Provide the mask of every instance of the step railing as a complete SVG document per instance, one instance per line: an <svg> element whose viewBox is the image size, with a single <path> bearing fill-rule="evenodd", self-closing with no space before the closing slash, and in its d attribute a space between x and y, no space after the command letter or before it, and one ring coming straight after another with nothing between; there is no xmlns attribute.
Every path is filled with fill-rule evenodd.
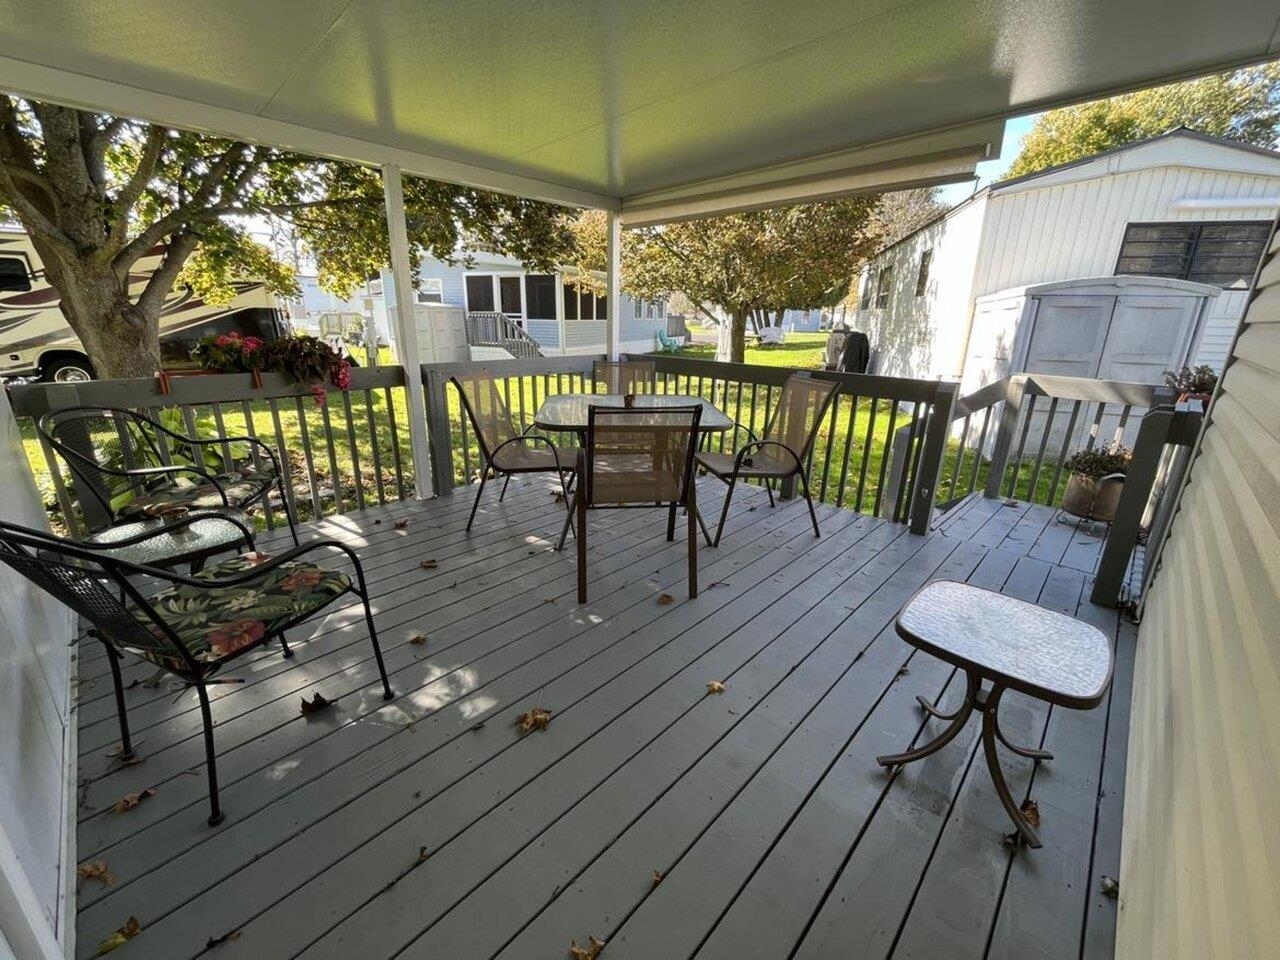
<svg viewBox="0 0 1280 960"><path fill-rule="evenodd" d="M465 323L468 345L504 349L516 359L530 359L543 356L539 343L516 323L504 314L487 312L474 312L466 314Z"/></svg>
<svg viewBox="0 0 1280 960"><path fill-rule="evenodd" d="M84 529L71 478L65 464L35 428L41 416L51 411L80 405L137 409L191 436L256 437L276 449L286 476L285 496L296 517L310 519L413 497L414 492L404 368L397 366L352 369L350 387L346 392L324 384L324 403L317 403L311 384L300 383L283 374L265 373L256 387L250 374L216 374L170 377L168 394L162 392L159 380L146 378L16 386L10 389L11 404L24 437L38 440L40 453L30 463L39 486L50 485L68 531L75 537ZM284 522L269 502L263 512L268 529ZM224 459L234 459L230 443L222 446Z"/></svg>
<svg viewBox="0 0 1280 960"><path fill-rule="evenodd" d="M646 354L657 365L656 393L696 396L713 404L756 435L764 433L788 376L799 371L840 386L808 457L809 486L814 499L908 523L920 533L927 527L956 389L954 382L903 379L710 361ZM442 493L469 482L482 466L477 445L449 377L476 368L477 364L423 364L435 492ZM591 374L595 356L503 361L481 365L492 372L514 420L521 429L532 428L537 408L550 394L595 392ZM730 452L746 439L740 431L708 436L705 443L709 449ZM904 469L892 475L887 471L896 451Z"/></svg>

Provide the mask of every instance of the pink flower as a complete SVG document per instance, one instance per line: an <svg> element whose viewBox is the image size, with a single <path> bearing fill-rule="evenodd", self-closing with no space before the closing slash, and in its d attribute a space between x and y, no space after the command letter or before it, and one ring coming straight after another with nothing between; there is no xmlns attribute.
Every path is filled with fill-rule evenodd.
<svg viewBox="0 0 1280 960"><path fill-rule="evenodd" d="M345 390L349 388L351 379L350 366L348 361L342 360L334 377L335 383L340 389Z"/></svg>
<svg viewBox="0 0 1280 960"><path fill-rule="evenodd" d="M310 391L315 401L316 406L324 406L327 400L326 391L323 385L319 384L315 384L311 386Z"/></svg>
<svg viewBox="0 0 1280 960"><path fill-rule="evenodd" d="M250 336L243 339L241 346L242 350L246 353L250 353L255 351L263 345L263 341L259 337Z"/></svg>
<svg viewBox="0 0 1280 960"><path fill-rule="evenodd" d="M246 619L222 626L208 635L208 640L212 651L220 657L225 657L256 642L264 636L265 626L264 621Z"/></svg>
<svg viewBox="0 0 1280 960"><path fill-rule="evenodd" d="M213 344L218 347L226 347L230 345L232 341L232 338L224 334L216 337Z"/></svg>

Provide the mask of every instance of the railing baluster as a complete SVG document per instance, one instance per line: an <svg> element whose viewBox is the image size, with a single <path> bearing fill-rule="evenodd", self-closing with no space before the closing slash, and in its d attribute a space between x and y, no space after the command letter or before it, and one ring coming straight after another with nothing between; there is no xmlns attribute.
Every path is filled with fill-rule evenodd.
<svg viewBox="0 0 1280 960"><path fill-rule="evenodd" d="M985 409L984 416L977 444L975 448L975 454L967 493L972 494L976 489L983 458L983 453L990 423L996 404L992 404Z"/></svg>
<svg viewBox="0 0 1280 960"><path fill-rule="evenodd" d="M842 396L838 391L830 405L830 412L826 437L826 446L823 469L819 493L818 501L825 502L832 455L835 444L835 433Z"/></svg>
<svg viewBox="0 0 1280 960"><path fill-rule="evenodd" d="M1022 429L1016 453L1012 459L1012 473L1009 480L1007 496L1012 497L1016 496L1017 483L1021 469L1026 440L1033 416L1037 396L1033 393L1028 393Z"/></svg>
<svg viewBox="0 0 1280 960"><path fill-rule="evenodd" d="M951 474L947 500L951 501L955 499L955 492L958 480L963 469L964 457L970 429L971 414L966 414L963 418L962 433L955 463Z"/></svg>
<svg viewBox="0 0 1280 960"><path fill-rule="evenodd" d="M399 440L399 432L392 391L388 385L383 388L388 420L388 427L397 486L397 495L400 500L406 499L402 458ZM415 463L415 470L420 468Z"/></svg>
<svg viewBox="0 0 1280 960"><path fill-rule="evenodd" d="M1089 433L1085 449L1092 450L1096 444L1101 425L1105 412L1106 402L1100 402L1097 407Z"/></svg>
<svg viewBox="0 0 1280 960"><path fill-rule="evenodd" d="M859 398L856 394L849 396L849 415L841 459L840 476L836 499L836 506L843 508L848 471L853 452L853 441Z"/></svg>
<svg viewBox="0 0 1280 960"><path fill-rule="evenodd" d="M375 482L379 504L385 504L386 500L381 465L381 452L379 448L377 429L375 421L374 408L371 391L367 389L364 391L366 421L368 426L375 477Z"/></svg>
<svg viewBox="0 0 1280 960"><path fill-rule="evenodd" d="M285 503L291 515L297 518L296 499L293 494L292 479L292 471L281 423L278 400L272 396L268 401L282 474ZM269 530L274 528L274 518L269 506L263 506L267 526Z"/></svg>
<svg viewBox="0 0 1280 960"><path fill-rule="evenodd" d="M881 516L885 480L890 462L895 435L896 420L899 413L899 401L895 399L891 403L888 426L885 439L877 481L877 485L873 507L873 516Z"/></svg>
<svg viewBox="0 0 1280 960"><path fill-rule="evenodd" d="M257 437L252 409L248 400L241 400L240 405L246 435L252 439ZM250 454L256 470L263 470L262 454L256 444L250 444Z"/></svg>
<svg viewBox="0 0 1280 960"><path fill-rule="evenodd" d="M331 472L331 486L333 490L335 507L337 512L343 512L345 508L345 499L342 493L342 476L339 469L334 440L334 432L328 403L323 403L320 407L326 442L326 450Z"/></svg>
<svg viewBox="0 0 1280 960"><path fill-rule="evenodd" d="M469 484L473 476L470 463L469 419L460 407L458 416L460 437L463 456L463 484ZM477 468L482 471L486 468L480 463Z"/></svg>
<svg viewBox="0 0 1280 960"><path fill-rule="evenodd" d="M314 460L309 428L302 397L295 397L295 410L299 426L299 430L303 451L305 468L307 474L314 517L318 518L323 515L314 465Z"/></svg>
<svg viewBox="0 0 1280 960"><path fill-rule="evenodd" d="M228 433L221 403L215 402L211 404L215 422L219 435L225 438ZM233 470L234 464L230 443L224 438L220 445L222 449L224 466L224 473Z"/></svg>
<svg viewBox="0 0 1280 960"><path fill-rule="evenodd" d="M878 417L878 398L872 397L863 445L855 507L856 512L863 512L863 508L871 445Z"/></svg>
<svg viewBox="0 0 1280 960"><path fill-rule="evenodd" d="M1027 500L1032 503L1037 503L1036 494L1037 485L1046 447L1052 428L1058 405L1058 397L1052 397L1039 443L1027 494Z"/></svg>
<svg viewBox="0 0 1280 960"><path fill-rule="evenodd" d="M1047 502L1051 507L1057 504L1057 492L1064 462L1066 461L1076 428L1077 418L1083 403L1077 399L1073 404L1067 427L1060 449Z"/></svg>
<svg viewBox="0 0 1280 960"><path fill-rule="evenodd" d="M341 392L346 426L346 431L349 445L350 457L355 483L356 498L359 509L364 510L366 506L363 488L364 486L357 441L355 435L353 410L350 398L350 390Z"/></svg>

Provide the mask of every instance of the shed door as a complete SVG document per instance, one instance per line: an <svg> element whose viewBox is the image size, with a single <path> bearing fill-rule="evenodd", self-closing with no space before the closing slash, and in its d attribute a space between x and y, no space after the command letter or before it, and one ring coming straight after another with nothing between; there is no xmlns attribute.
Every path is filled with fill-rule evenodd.
<svg viewBox="0 0 1280 960"><path fill-rule="evenodd" d="M1096 377L1116 298L1108 296L1046 296L1039 299L1033 330L1023 370L1034 373L1089 378Z"/></svg>
<svg viewBox="0 0 1280 960"><path fill-rule="evenodd" d="M1180 368L1189 344L1197 311L1202 301L1195 297L1158 296L1122 297L1118 299L1096 376L1102 379L1147 383L1161 383L1163 371Z"/></svg>

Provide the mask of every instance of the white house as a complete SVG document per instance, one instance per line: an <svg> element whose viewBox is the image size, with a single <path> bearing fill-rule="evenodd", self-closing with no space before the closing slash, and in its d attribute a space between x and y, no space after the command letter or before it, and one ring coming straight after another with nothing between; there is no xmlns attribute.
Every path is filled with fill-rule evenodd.
<svg viewBox="0 0 1280 960"><path fill-rule="evenodd" d="M1280 153L1179 128L1163 135L982 189L936 220L882 251L864 269L854 327L869 334L879 374L963 379L974 384L973 368L992 344L976 345L974 319L986 305L1003 305L1029 316L1018 300L1044 295L1086 294L1096 299L1070 301L1096 308L1100 335L1084 337L1097 348L1093 376L1106 367L1102 355L1117 348L1106 327L1115 323L1117 297L1145 296L1143 303L1167 305L1155 293L1200 300L1201 309L1180 304L1168 314L1180 319L1162 330L1145 369L1155 369L1166 356L1222 368L1280 200ZM1052 339L1059 344L1072 341L1074 328L1059 310ZM1104 280L1120 275L1152 276L1180 282L1140 285ZM1006 370L1037 369L1035 364L1020 366L1007 343L999 347ZM1119 338L1130 342L1154 329L1149 323ZM1024 343L1019 354L1024 365L1029 354Z"/></svg>

